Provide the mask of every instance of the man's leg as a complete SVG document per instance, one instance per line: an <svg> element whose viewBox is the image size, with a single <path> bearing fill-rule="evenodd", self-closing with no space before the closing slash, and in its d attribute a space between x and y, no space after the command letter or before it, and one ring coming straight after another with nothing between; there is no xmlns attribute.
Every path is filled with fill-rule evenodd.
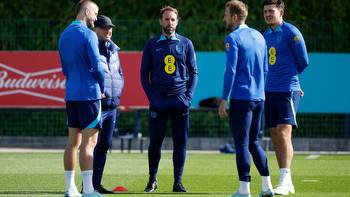
<svg viewBox="0 0 350 197"><path fill-rule="evenodd" d="M294 153L293 147L291 139L292 131L292 126L287 124L278 124L276 128L271 129L271 138L273 143L275 147L275 152L278 163L280 169L280 173L279 182L277 185L276 189L274 189L274 193L280 195L288 195L290 191L290 193L295 193L295 191L294 186L292 182L291 173L290 169L293 157L293 153Z"/></svg>
<svg viewBox="0 0 350 197"><path fill-rule="evenodd" d="M173 155L174 175L174 183L181 183L186 156L186 147L188 135L189 123L189 110L187 107L186 109L180 110L173 110L171 116L172 135L173 139Z"/></svg>
<svg viewBox="0 0 350 197"><path fill-rule="evenodd" d="M148 150L148 154L149 174L149 180L147 185L145 189L146 192L153 192L157 187L156 178L158 170L159 163L161 158L161 148L165 135L166 124L168 117L168 112L165 110L158 110L150 108L149 115L149 132L150 142Z"/></svg>
<svg viewBox="0 0 350 197"><path fill-rule="evenodd" d="M293 156L293 148L291 139L292 131L292 125L284 124L278 124L276 128L272 128L271 131L271 136L275 149L275 153L277 158L278 164L280 168L286 168L290 169Z"/></svg>
<svg viewBox="0 0 350 197"><path fill-rule="evenodd" d="M81 141L82 136L80 130L81 129L73 128L68 128L68 141L65 148L64 155L64 164L66 183L66 192L69 194L75 194L79 193L75 183L75 169L77 162L77 152L79 148Z"/></svg>
<svg viewBox="0 0 350 197"><path fill-rule="evenodd" d="M293 126L297 126L296 113L299 104L301 92L299 91L290 92L282 93L279 98L277 102L279 114L278 115L277 126L271 130L271 135L273 142L276 147L276 155L280 169L286 168L290 169L293 156L293 151L294 153L292 142L292 132Z"/></svg>
<svg viewBox="0 0 350 197"><path fill-rule="evenodd" d="M82 142L80 148L80 152L79 156L80 166L81 171L83 180L83 193L88 194L95 191L92 183L93 167L93 151L95 146L97 142L98 133L97 129L90 128L92 129L86 129L82 130Z"/></svg>
<svg viewBox="0 0 350 197"><path fill-rule="evenodd" d="M99 133L98 136L98 140L96 146L94 150L93 163L93 185L95 189L99 191L98 188L101 187L101 181L106 161L106 156L109 148L110 148L112 141L113 133L115 128L116 122L116 109L112 110L102 112L102 129Z"/></svg>
<svg viewBox="0 0 350 197"><path fill-rule="evenodd" d="M278 185L276 189L274 190L276 194L287 195L289 194L289 192L293 193L295 192L291 177L291 173L290 169L294 151L292 143L292 132L293 126L297 126L296 113L298 106L300 98L300 91L295 91L293 92L288 92L276 93L274 101L277 113L274 117L277 123L273 125L271 131L271 138L273 143L275 147L275 152L279 167L280 167L280 177Z"/></svg>
<svg viewBox="0 0 350 197"><path fill-rule="evenodd" d="M230 112L229 116L230 124L231 131L233 136L236 150L236 162L239 178L240 184L238 192L240 194L246 195L250 194L250 183L251 179L250 170L251 163L250 159L249 144L249 135L252 119L253 113L251 109L250 102L248 101L234 100L230 100Z"/></svg>
<svg viewBox="0 0 350 197"><path fill-rule="evenodd" d="M272 185L268 166L268 162L267 157L265 152L262 148L260 144L258 139L260 131L261 131L261 123L262 115L264 108L264 102L254 102L255 106L253 111L253 115L252 122L249 135L250 135L249 140L249 149L251 154L253 158L254 163L258 170L261 176L262 181L261 185L261 189L262 193L260 193L266 196L268 196L272 195Z"/></svg>

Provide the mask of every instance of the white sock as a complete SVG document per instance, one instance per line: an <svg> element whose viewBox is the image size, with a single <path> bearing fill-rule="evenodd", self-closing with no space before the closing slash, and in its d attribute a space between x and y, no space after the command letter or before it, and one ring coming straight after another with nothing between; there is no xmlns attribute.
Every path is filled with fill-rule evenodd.
<svg viewBox="0 0 350 197"><path fill-rule="evenodd" d="M289 168L280 168L280 176L279 185L292 185L291 174L291 172Z"/></svg>
<svg viewBox="0 0 350 197"><path fill-rule="evenodd" d="M272 185L271 181L270 176L261 176L262 183L261 186L261 191L265 192L269 190L272 191Z"/></svg>
<svg viewBox="0 0 350 197"><path fill-rule="evenodd" d="M238 193L239 192L241 194L249 194L250 192L250 182L248 182L240 181L240 185Z"/></svg>
<svg viewBox="0 0 350 197"><path fill-rule="evenodd" d="M83 171L81 172L83 183L83 193L88 194L94 192L94 188L92 183L92 179L93 171L91 170L86 170L88 171Z"/></svg>
<svg viewBox="0 0 350 197"><path fill-rule="evenodd" d="M75 172L74 170L72 171L66 171L64 172L66 181L66 191L69 193L77 193L78 191L78 190L75 183Z"/></svg>

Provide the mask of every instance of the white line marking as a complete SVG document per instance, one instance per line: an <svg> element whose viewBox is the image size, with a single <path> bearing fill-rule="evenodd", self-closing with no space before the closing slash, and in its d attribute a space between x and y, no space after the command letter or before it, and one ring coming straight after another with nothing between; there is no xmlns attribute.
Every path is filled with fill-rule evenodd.
<svg viewBox="0 0 350 197"><path fill-rule="evenodd" d="M302 182L308 182L312 183L319 182L319 180L302 180Z"/></svg>
<svg viewBox="0 0 350 197"><path fill-rule="evenodd" d="M311 160L316 159L320 157L320 155L316 154L318 155L310 155L307 157L306 158L306 159Z"/></svg>
<svg viewBox="0 0 350 197"><path fill-rule="evenodd" d="M13 72L20 75L25 76L27 75L25 74L28 74L33 77L34 76L38 76L48 74L54 73L61 72L61 68L55 68L41 71L35 72L30 72L26 73L15 68L13 68L7 65L0 63L0 67L4 68Z"/></svg>
<svg viewBox="0 0 350 197"><path fill-rule="evenodd" d="M0 96L4 96L14 94L22 94L29 95L41 98L43 98L56 101L65 103L64 98L53 96L43 94L29 91L18 89L20 90L12 90L8 91L0 92Z"/></svg>

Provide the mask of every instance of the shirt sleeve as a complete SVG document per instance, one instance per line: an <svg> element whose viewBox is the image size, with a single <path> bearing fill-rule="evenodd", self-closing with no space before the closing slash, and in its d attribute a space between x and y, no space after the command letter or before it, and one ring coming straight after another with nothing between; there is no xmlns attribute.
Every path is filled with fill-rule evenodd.
<svg viewBox="0 0 350 197"><path fill-rule="evenodd" d="M223 88L222 99L227 100L231 93L236 73L237 64L238 58L238 50L237 43L229 36L228 36L225 41L225 45L226 59L226 65L224 73L224 79Z"/></svg>
<svg viewBox="0 0 350 197"><path fill-rule="evenodd" d="M264 61L263 59L264 63L263 61L264 66L263 64L264 80L265 84L266 82L266 81L268 70L268 57L267 44L265 47Z"/></svg>
<svg viewBox="0 0 350 197"><path fill-rule="evenodd" d="M100 60L100 55L98 47L98 42L97 35L93 32L91 32L91 34L88 38L87 46L88 56L90 64L89 63L90 66L89 71L93 74L99 85L102 93L104 92L104 75L106 71L105 71L101 61Z"/></svg>
<svg viewBox="0 0 350 197"><path fill-rule="evenodd" d="M64 42L62 39L64 38L60 37L58 45L59 53L61 63L62 73L65 74L63 75L67 77L68 73L67 70L67 66L63 58L62 57L62 49L63 51L62 46L62 42Z"/></svg>
<svg viewBox="0 0 350 197"><path fill-rule="evenodd" d="M189 39L188 45L188 49L186 55L186 65L188 69L189 75L189 79L187 83L187 87L186 96L190 99L192 99L194 91L197 85L198 77L198 69L196 61L196 56L193 44Z"/></svg>
<svg viewBox="0 0 350 197"><path fill-rule="evenodd" d="M151 43L147 43L144 48L142 56L141 66L140 73L141 83L144 90L149 101L151 101L152 95L151 85L150 81L151 65L152 65L151 58L151 50L149 46L150 44Z"/></svg>
<svg viewBox="0 0 350 197"><path fill-rule="evenodd" d="M303 37L300 31L296 28L292 28L291 31L290 37L289 38L289 42L292 49L293 53L296 58L297 62L297 68L298 74L302 73L304 69L308 66L309 62L307 52L306 45Z"/></svg>

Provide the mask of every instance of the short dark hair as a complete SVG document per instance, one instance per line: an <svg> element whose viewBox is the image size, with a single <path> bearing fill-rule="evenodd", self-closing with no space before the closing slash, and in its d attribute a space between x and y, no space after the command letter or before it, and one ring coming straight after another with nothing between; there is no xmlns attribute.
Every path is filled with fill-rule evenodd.
<svg viewBox="0 0 350 197"><path fill-rule="evenodd" d="M164 6L166 7L162 7L160 10L160 16L159 16L161 20L163 16L163 14L166 10L167 11L171 11L175 12L175 13L177 16L178 19L178 10L177 9L170 6Z"/></svg>
<svg viewBox="0 0 350 197"><path fill-rule="evenodd" d="M283 0L264 0L263 5L263 7L267 5L275 5L278 9L283 10L285 9L285 5Z"/></svg>
<svg viewBox="0 0 350 197"><path fill-rule="evenodd" d="M86 4L90 3L94 3L93 1L89 0L81 0L76 4L75 9L75 13L78 14L79 14L82 9L86 6Z"/></svg>
<svg viewBox="0 0 350 197"><path fill-rule="evenodd" d="M235 15L239 16L238 17L241 21L245 21L248 15L248 6L242 2L237 0L230 0L232 1L228 1L225 6L227 8L229 8L231 16Z"/></svg>

